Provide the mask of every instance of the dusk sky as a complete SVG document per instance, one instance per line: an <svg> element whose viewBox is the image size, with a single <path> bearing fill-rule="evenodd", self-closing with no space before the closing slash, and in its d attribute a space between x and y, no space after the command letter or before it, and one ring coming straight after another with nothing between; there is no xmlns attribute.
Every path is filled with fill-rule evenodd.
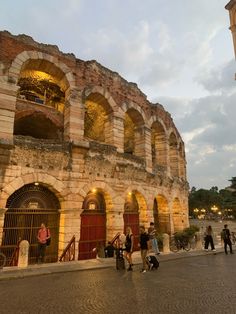
<svg viewBox="0 0 236 314"><path fill-rule="evenodd" d="M25 0L17 1L9 0L0 2L0 29L9 31L15 35L24 33L32 37L39 42L57 45L61 51L72 53L79 59L88 60L94 59L103 65L118 73L128 81L135 82L151 102L162 104L171 115L185 143L187 160L187 173L190 187L205 188L216 186L223 188L229 185L228 179L236 175L236 83L234 79L235 63L228 11L223 8L230 1L224 0L145 0L43 0L39 1Z"/></svg>

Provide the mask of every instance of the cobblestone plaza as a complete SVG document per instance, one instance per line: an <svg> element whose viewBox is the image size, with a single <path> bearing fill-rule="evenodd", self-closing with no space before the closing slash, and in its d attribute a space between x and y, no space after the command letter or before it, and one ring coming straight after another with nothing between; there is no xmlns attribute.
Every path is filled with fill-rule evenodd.
<svg viewBox="0 0 236 314"><path fill-rule="evenodd" d="M13 280L0 281L1 292L0 296L1 308L0 313L46 313L93 313L115 314L120 313L157 313L162 314L175 313L225 313L230 314L236 313L236 286L235 282L236 270L235 266L236 256L232 255L226 256L222 253L215 255L210 254L206 255L162 262L158 270L143 274L139 272L141 265L134 265L134 272L117 271L112 267L104 269L82 271L49 275ZM11 302L8 301L11 294Z"/></svg>

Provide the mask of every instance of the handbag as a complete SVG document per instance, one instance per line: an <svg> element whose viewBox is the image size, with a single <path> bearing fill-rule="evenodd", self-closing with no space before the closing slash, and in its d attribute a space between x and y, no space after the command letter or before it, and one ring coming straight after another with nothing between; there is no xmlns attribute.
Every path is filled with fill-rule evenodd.
<svg viewBox="0 0 236 314"><path fill-rule="evenodd" d="M51 242L51 237L46 240L46 245L49 246ZM47 230L47 238L48 236L48 228Z"/></svg>

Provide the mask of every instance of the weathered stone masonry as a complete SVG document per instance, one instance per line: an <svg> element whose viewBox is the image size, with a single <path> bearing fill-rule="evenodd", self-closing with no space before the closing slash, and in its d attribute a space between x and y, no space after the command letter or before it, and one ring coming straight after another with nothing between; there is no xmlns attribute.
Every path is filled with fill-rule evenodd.
<svg viewBox="0 0 236 314"><path fill-rule="evenodd" d="M33 39L25 35L14 36L5 31L0 33L0 190L0 238L2 234L7 203L12 194L26 186L37 184L46 188L54 194L60 203L59 234L59 255L74 234L78 242L81 235L81 215L85 209L92 211L103 197L106 217L106 240L110 239L118 232L123 231L124 225L123 213L136 208L139 218L139 223L148 226L149 222L155 220L160 231L172 233L188 226L188 184L186 178L186 165L184 144L169 113L165 111L162 105L150 103L135 83L129 83L117 74L104 67L95 61L81 61L72 54L64 54L55 46L36 43Z"/></svg>

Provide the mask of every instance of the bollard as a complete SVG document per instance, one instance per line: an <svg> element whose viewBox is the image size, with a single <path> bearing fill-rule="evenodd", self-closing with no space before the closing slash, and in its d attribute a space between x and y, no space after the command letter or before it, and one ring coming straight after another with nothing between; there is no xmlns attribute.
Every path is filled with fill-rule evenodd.
<svg viewBox="0 0 236 314"><path fill-rule="evenodd" d="M170 238L169 235L164 233L163 236L163 253L168 253L170 252L169 239Z"/></svg>
<svg viewBox="0 0 236 314"><path fill-rule="evenodd" d="M196 232L195 234L196 244L196 250L202 250L203 249L202 244L202 240L201 233L200 232Z"/></svg>
<svg viewBox="0 0 236 314"><path fill-rule="evenodd" d="M28 262L29 246L29 242L26 240L24 240L20 242L19 246L19 250L18 267L21 268L26 268L28 266Z"/></svg>

